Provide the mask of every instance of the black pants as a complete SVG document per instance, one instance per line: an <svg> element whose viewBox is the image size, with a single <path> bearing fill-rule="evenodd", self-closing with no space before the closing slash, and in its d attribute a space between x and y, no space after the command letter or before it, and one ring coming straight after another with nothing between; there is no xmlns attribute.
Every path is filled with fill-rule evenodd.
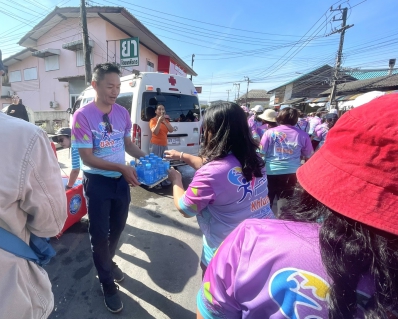
<svg viewBox="0 0 398 319"><path fill-rule="evenodd" d="M96 174L84 173L83 179L84 193L86 199L89 219L89 231L93 256L94 263L98 273L99 281L104 284L111 284L114 280L112 273L112 269L113 265L112 260L115 255L117 245L121 234L126 224L131 197L130 196L130 188L123 176L116 178L107 177Z"/></svg>
<svg viewBox="0 0 398 319"><path fill-rule="evenodd" d="M267 175L268 185L268 196L270 200L270 206L272 207L274 199L278 200L282 198L286 198L292 196L294 192L294 188L297 182L297 178L295 173L291 174L271 175Z"/></svg>

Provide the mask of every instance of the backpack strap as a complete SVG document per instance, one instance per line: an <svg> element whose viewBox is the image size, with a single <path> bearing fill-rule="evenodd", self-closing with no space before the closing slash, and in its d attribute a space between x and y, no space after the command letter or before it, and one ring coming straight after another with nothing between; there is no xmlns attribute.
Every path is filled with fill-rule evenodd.
<svg viewBox="0 0 398 319"><path fill-rule="evenodd" d="M23 258L36 263L40 264L40 261L37 255L33 251L28 244L27 244L21 239L17 236L4 229L0 227L0 248L19 257Z"/></svg>

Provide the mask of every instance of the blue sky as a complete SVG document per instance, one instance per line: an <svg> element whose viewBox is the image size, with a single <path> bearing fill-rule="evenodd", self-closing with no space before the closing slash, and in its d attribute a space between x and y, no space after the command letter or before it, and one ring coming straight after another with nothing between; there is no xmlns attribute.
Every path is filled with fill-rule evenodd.
<svg viewBox="0 0 398 319"><path fill-rule="evenodd" d="M332 13L328 10L332 4L350 8L347 24L355 24L346 33L344 49L343 67L370 68L388 68L388 58L398 58L398 27L397 20L398 0L345 0L341 1L325 0L274 0L216 1L204 0L198 1L172 0L168 2L161 0L146 1L142 0L129 1L125 0L96 0L87 2L92 5L124 6L185 61L191 64L191 55L195 54L194 70L200 75L194 78L194 84L203 86L203 92L199 98L206 101L227 98L229 89L229 100L234 99L238 91L234 83L240 83L240 95L246 91L245 75L251 79L249 89L264 89L269 90L326 63L333 65L338 47L339 34L324 36L339 27L341 22L332 22L333 15L339 16L338 12ZM56 6L79 6L79 0L29 0L10 2L0 1L1 6L8 9L0 9L0 47L3 51L3 59L21 49L16 43L27 32Z"/></svg>

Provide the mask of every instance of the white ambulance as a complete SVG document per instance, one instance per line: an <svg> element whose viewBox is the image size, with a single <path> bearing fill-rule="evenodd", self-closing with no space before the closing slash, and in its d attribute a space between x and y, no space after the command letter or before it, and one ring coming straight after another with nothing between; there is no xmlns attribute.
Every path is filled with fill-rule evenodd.
<svg viewBox="0 0 398 319"><path fill-rule="evenodd" d="M132 141L142 149L145 153L149 153L149 145L152 133L149 127L149 121L155 114L156 103L160 102L164 105L171 124L174 128L174 132L168 134L168 148L194 155L198 155L200 144L200 134L202 122L202 118L201 111L196 90L191 80L185 77L155 72L141 72L135 71L135 73L121 78L121 90L116 103L126 108L131 116L132 126ZM82 92L72 109L67 110L72 115L79 108L84 106L93 101L95 94L94 90L91 86ZM178 161L173 161L172 165L182 165L186 163ZM126 154L126 161L129 162L132 158Z"/></svg>

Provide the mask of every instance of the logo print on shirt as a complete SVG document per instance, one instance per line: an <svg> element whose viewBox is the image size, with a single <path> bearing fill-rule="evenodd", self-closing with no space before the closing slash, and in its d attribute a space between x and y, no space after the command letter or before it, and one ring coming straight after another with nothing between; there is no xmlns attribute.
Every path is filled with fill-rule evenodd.
<svg viewBox="0 0 398 319"><path fill-rule="evenodd" d="M273 132L272 135L273 138L275 143L276 149L275 147L276 152L280 154L280 155L287 154L292 155L294 152L293 148L287 143L287 136L285 133L281 132Z"/></svg>
<svg viewBox="0 0 398 319"><path fill-rule="evenodd" d="M269 293L274 302L280 307L280 310L285 317L290 319L311 318L311 319L322 318L322 310L327 309L326 301L329 294L329 284L322 278L315 274L302 270L294 268L285 268L275 272L270 281L269 288ZM305 316L300 314L299 309L303 309L303 306L306 307ZM312 308L313 310L309 315Z"/></svg>
<svg viewBox="0 0 398 319"><path fill-rule="evenodd" d="M256 180L255 176L249 183L243 175L241 167L234 167L229 171L228 176L228 181L232 184L238 186L237 192L239 192L243 189L243 194L242 198L236 203L241 203L249 194L250 198L251 198L253 194L254 187Z"/></svg>

